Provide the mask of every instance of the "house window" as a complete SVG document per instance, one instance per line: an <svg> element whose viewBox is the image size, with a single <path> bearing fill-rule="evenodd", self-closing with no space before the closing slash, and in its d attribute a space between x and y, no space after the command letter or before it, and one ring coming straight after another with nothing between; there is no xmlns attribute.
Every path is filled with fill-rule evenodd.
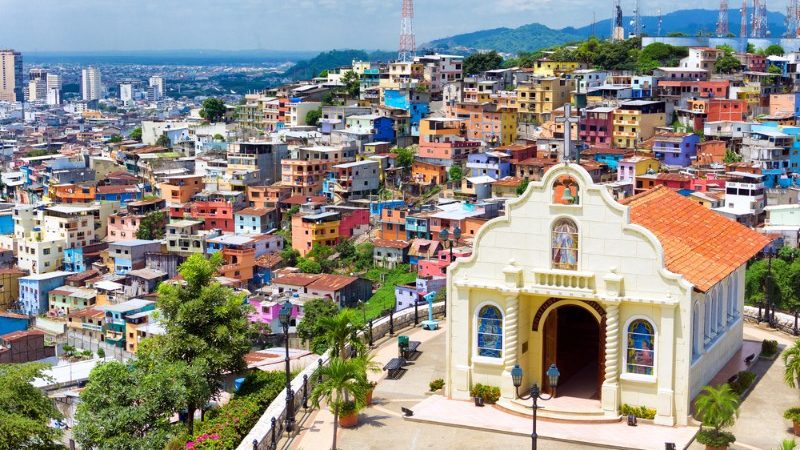
<svg viewBox="0 0 800 450"><path fill-rule="evenodd" d="M501 358L502 354L502 333L503 319L500 310L494 306L488 305L481 308L478 315L478 325L477 342L478 356L494 358Z"/></svg>
<svg viewBox="0 0 800 450"><path fill-rule="evenodd" d="M642 319L638 319L633 321L627 326L626 373L645 375L651 376L654 375L655 338L654 327L648 320Z"/></svg>
<svg viewBox="0 0 800 450"><path fill-rule="evenodd" d="M577 227L573 221L568 219L561 219L555 223L553 227L552 240L552 262L554 268L568 270L577 270L578 254L578 231Z"/></svg>

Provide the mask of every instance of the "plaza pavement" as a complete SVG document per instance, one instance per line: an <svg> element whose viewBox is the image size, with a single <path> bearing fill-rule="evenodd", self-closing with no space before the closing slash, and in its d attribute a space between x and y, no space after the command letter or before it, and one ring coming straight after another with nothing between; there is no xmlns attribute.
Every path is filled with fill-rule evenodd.
<svg viewBox="0 0 800 450"><path fill-rule="evenodd" d="M413 340L421 341L421 353L399 380L387 380L384 373L370 373L370 378L379 382L374 394L375 404L360 413L358 428L338 430L338 448L348 450L465 449L526 449L530 447L530 419L502 413L494 408L486 407L479 410L467 402L452 401L428 393L428 383L435 378L444 378L445 329L433 332L413 328L398 331L395 335L408 335ZM800 396L782 383L783 364L779 361L760 360L751 368L762 376L758 384L743 402L741 416L732 430L739 440L731 449L775 449L782 439L791 436L788 432L790 424L782 418L783 409L800 404ZM643 425L630 429L624 423L604 424L568 424L539 420L539 448L543 450L580 450L604 447L609 448L643 448L664 449L664 442L677 442L679 450L685 446L694 430L690 428L674 428ZM319 411L311 411L301 423L301 433L284 448L303 450L319 450L331 447L333 416L324 408ZM376 362L382 366L391 358L397 356L396 336L377 343L378 347L374 352ZM776 334L747 324L744 338L756 340L775 338ZM402 417L401 406L415 411L414 422ZM781 335L776 338L784 346L792 343L791 336ZM492 432L474 426L475 422L502 431ZM705 449L702 445L693 442L688 448L692 450ZM588 438L597 444L577 443ZM551 435L563 440L550 440Z"/></svg>

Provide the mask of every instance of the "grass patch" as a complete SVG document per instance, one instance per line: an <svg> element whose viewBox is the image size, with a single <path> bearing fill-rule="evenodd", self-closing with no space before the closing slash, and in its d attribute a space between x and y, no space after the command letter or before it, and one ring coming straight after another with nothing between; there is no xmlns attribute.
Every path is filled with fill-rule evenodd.
<svg viewBox="0 0 800 450"><path fill-rule="evenodd" d="M381 283L381 275L383 275L383 282L370 299L366 303L365 307L367 321L381 316L382 312L394 306L395 300L394 289L396 285L401 285L415 282L417 276L416 272L411 271L409 265L404 265L395 269L390 270L379 268L373 268L367 271L364 277L376 283ZM356 313L355 317L359 319L363 318L364 314L360 308L350 308Z"/></svg>

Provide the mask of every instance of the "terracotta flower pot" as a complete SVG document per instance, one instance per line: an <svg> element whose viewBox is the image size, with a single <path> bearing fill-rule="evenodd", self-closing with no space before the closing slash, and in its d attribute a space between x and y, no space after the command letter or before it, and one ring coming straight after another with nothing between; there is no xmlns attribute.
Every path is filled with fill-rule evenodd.
<svg viewBox="0 0 800 450"><path fill-rule="evenodd" d="M800 422L796 421L793 421L793 430L794 434L800 436Z"/></svg>
<svg viewBox="0 0 800 450"><path fill-rule="evenodd" d="M374 387L367 391L366 398L366 404L368 405L372 405L373 403L373 399Z"/></svg>
<svg viewBox="0 0 800 450"><path fill-rule="evenodd" d="M355 427L358 423L358 412L354 412L348 415L344 415L339 418L339 423L340 427L345 428L350 428Z"/></svg>
<svg viewBox="0 0 800 450"><path fill-rule="evenodd" d="M726 450L729 448L728 446L714 447L706 445L706 450Z"/></svg>

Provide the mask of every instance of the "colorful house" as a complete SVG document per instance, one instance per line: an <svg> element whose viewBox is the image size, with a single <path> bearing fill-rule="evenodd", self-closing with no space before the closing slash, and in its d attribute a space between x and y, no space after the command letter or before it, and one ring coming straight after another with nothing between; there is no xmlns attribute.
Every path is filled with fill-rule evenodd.
<svg viewBox="0 0 800 450"><path fill-rule="evenodd" d="M655 157L661 161L664 165L671 166L686 167L691 165L697 154L697 145L700 141L700 136L692 133L657 133L653 139L653 146L652 150Z"/></svg>
<svg viewBox="0 0 800 450"><path fill-rule="evenodd" d="M23 314L34 316L46 313L48 309L49 295L50 291L64 285L67 277L73 273L70 272L57 271L48 273L31 275L19 278L19 311Z"/></svg>

